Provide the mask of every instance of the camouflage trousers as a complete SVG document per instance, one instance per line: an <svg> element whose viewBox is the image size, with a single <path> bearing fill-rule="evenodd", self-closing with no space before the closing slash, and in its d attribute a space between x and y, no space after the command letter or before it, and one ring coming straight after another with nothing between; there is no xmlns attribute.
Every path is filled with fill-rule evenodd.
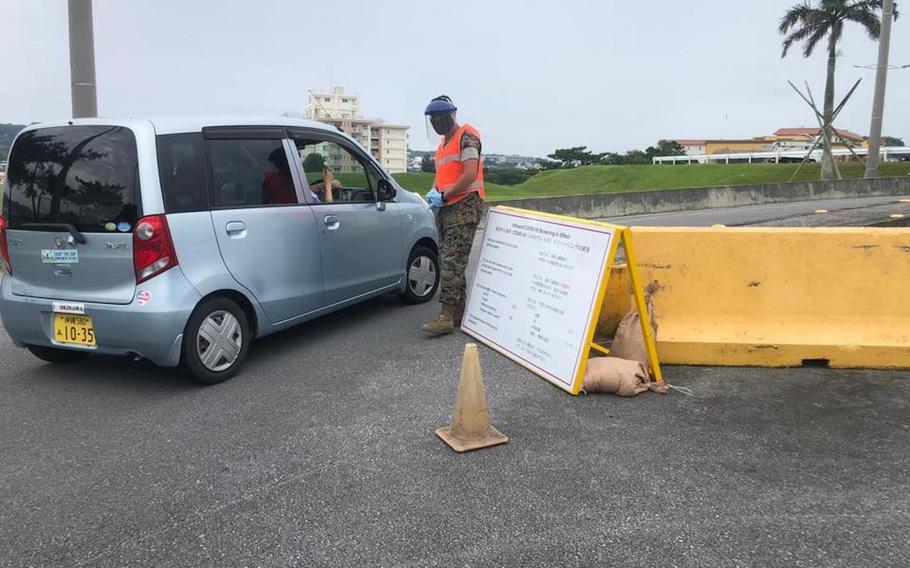
<svg viewBox="0 0 910 568"><path fill-rule="evenodd" d="M436 222L440 240L439 257L441 276L439 300L443 304L453 306L464 300L466 293L466 283L465 272L477 228L483 214L483 199L475 192L453 205L441 207L436 214Z"/></svg>

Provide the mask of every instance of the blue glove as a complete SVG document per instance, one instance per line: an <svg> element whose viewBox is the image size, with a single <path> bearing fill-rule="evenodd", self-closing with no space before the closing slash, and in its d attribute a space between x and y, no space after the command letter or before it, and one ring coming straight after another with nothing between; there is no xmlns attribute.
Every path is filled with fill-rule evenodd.
<svg viewBox="0 0 910 568"><path fill-rule="evenodd" d="M440 208L444 205L443 198L442 194L434 187L427 192L425 197L431 208Z"/></svg>

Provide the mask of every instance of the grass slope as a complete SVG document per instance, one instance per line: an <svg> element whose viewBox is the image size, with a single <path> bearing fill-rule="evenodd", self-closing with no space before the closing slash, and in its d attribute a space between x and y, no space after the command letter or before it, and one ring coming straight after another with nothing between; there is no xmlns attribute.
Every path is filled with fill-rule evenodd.
<svg viewBox="0 0 910 568"><path fill-rule="evenodd" d="M409 172L405 173L392 174L393 176L404 188L418 193L423 196L433 185L435 174L424 172ZM503 191L508 187L486 182L485 189L489 198L493 194Z"/></svg>
<svg viewBox="0 0 910 568"><path fill-rule="evenodd" d="M552 170L541 172L522 184L507 186L486 183L487 195L490 200L499 200L612 192L618 192L788 182L798 164L732 164L728 165L668 165L590 166L564 170ZM433 173L413 172L393 176L406 188L423 194L433 183ZM910 175L910 162L889 162L881 165L881 177L902 177ZM820 176L820 164L806 164L794 181L818 180ZM860 178L864 172L861 163L839 164L843 177Z"/></svg>

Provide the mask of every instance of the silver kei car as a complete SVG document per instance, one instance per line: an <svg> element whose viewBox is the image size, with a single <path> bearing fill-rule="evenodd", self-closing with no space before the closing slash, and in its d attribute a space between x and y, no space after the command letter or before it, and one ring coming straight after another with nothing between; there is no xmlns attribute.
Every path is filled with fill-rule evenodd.
<svg viewBox="0 0 910 568"><path fill-rule="evenodd" d="M28 126L17 136L11 149L0 223L0 255L5 272L0 285L0 318L12 341L47 362L64 363L96 353L144 358L164 367L182 365L200 382L214 384L232 377L244 362L252 340L382 294L397 293L412 305L430 300L438 288L437 234L432 212L420 196L402 189L371 155L351 137L325 124L287 118L243 119L170 118L166 119L85 119Z"/></svg>

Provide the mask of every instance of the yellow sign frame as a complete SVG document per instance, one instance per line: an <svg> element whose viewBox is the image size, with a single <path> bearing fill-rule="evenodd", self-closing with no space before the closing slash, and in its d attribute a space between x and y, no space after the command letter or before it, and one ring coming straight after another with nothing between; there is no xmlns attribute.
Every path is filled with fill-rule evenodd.
<svg viewBox="0 0 910 568"><path fill-rule="evenodd" d="M656 343L644 294L643 282L639 273L630 228L625 226L505 206L496 206L495 209L543 219L565 221L576 224L609 228L614 231L609 250L600 273L600 286L594 308L587 323L583 354L576 370L571 387L567 389L543 376L549 382L573 395L578 395L582 388L588 360L593 350L606 356L610 353L609 349L594 342L599 317L602 310L610 275L620 243L624 248L636 307L638 311L648 359L654 380L662 382L663 378L657 354ZM506 354L512 360L533 371L536 371L524 362ZM498 346L490 346L502 353ZM486 343L485 339L477 338Z"/></svg>

